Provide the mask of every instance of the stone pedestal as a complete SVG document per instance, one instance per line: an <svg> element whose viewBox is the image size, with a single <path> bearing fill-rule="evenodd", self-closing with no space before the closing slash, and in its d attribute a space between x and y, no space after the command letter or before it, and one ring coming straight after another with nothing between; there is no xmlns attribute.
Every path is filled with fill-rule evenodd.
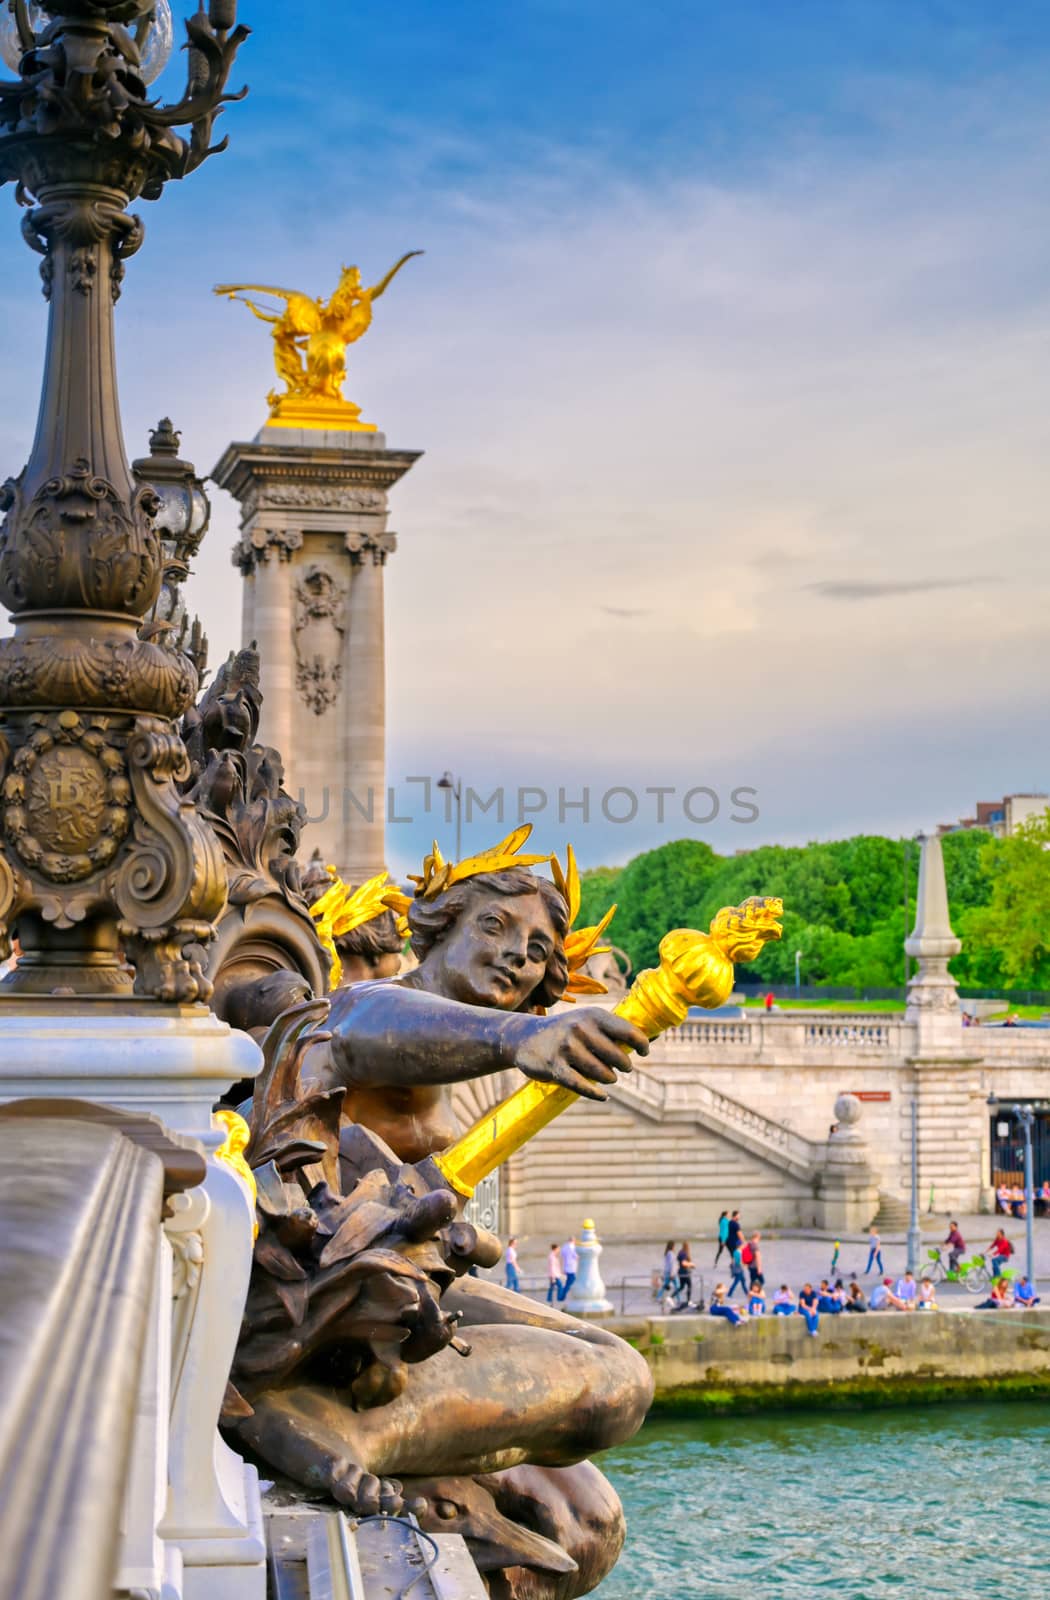
<svg viewBox="0 0 1050 1600"><path fill-rule="evenodd" d="M233 555L244 576L243 644L258 641L264 702L259 740L281 751L290 791L302 799L308 811L307 854L315 846L349 883L358 884L384 868L386 807L385 728L384 565L396 546L396 535L387 528L387 492L411 467L420 453L388 450L383 434L265 427L251 444L231 443L211 476L242 505L242 537Z"/></svg>
<svg viewBox="0 0 1050 1600"><path fill-rule="evenodd" d="M257 1073L262 1055L250 1037L233 1031L202 1007L179 1007L81 1000L67 1013L60 1000L5 997L0 1010L0 1101L37 1097L81 1099L156 1114L171 1131L198 1139L208 1158L205 1184L173 1198L164 1228L166 1239L156 1288L160 1317L144 1370L118 1591L183 1600L265 1600L265 1554L257 1473L224 1444L216 1428L243 1312L252 1261L254 1205L246 1183L216 1154L226 1134L213 1120L211 1106L229 1084Z"/></svg>
<svg viewBox="0 0 1050 1600"><path fill-rule="evenodd" d="M607 1298L599 1264L602 1249L592 1220L586 1219L577 1246L579 1259L576 1279L564 1302L564 1309L572 1314L596 1315L611 1312L614 1308Z"/></svg>
<svg viewBox="0 0 1050 1600"><path fill-rule="evenodd" d="M860 1130L862 1104L853 1094L841 1094L835 1102L836 1132L829 1137L824 1170L821 1174L817 1206L817 1225L827 1231L838 1234L863 1232L878 1212L879 1175L870 1162L867 1143Z"/></svg>

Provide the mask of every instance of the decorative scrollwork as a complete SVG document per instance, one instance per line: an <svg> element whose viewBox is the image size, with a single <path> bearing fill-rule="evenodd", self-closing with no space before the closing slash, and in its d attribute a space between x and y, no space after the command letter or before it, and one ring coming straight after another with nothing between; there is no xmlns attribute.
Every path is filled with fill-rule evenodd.
<svg viewBox="0 0 1050 1600"><path fill-rule="evenodd" d="M136 814L132 845L115 876L112 893L121 917L118 927L136 967L136 992L167 1001L188 1003L209 998L212 989L191 946L205 947L214 936L214 924L225 903L226 887L221 849L214 835L179 794L174 784L189 777L190 768L184 744L170 724L155 718L140 718L127 745L126 756Z"/></svg>

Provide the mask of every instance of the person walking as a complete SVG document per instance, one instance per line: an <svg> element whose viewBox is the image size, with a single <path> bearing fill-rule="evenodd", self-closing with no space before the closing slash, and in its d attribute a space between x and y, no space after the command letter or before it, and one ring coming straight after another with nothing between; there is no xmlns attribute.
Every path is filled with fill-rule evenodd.
<svg viewBox="0 0 1050 1600"><path fill-rule="evenodd" d="M561 1265L559 1252L559 1248L556 1242L551 1242L548 1258L548 1280L547 1303L550 1304L560 1298L561 1279L560 1272Z"/></svg>
<svg viewBox="0 0 1050 1600"><path fill-rule="evenodd" d="M723 1251L728 1251L727 1243L729 1228L729 1219L727 1210L723 1210L720 1214L717 1227L718 1245L713 1265L717 1266Z"/></svg>
<svg viewBox="0 0 1050 1600"><path fill-rule="evenodd" d="M873 1262L880 1277L884 1274L884 1268L881 1250L881 1237L873 1223L869 1231L869 1254L867 1264L863 1275L870 1275L873 1270Z"/></svg>
<svg viewBox="0 0 1050 1600"><path fill-rule="evenodd" d="M765 1280L762 1265L761 1242L761 1233L757 1231L750 1236L748 1243L748 1252L742 1252L746 1257L746 1262L749 1272L749 1289L763 1288Z"/></svg>
<svg viewBox="0 0 1050 1600"><path fill-rule="evenodd" d="M514 1292L520 1292L520 1279L518 1269L518 1259L516 1245L516 1237L511 1237L508 1242L505 1253L505 1287Z"/></svg>
<svg viewBox="0 0 1050 1600"><path fill-rule="evenodd" d="M841 1253L841 1241L837 1240L833 1244L833 1250L829 1272L829 1278L835 1278Z"/></svg>
<svg viewBox="0 0 1050 1600"><path fill-rule="evenodd" d="M676 1309L686 1309L690 1303L692 1296L692 1273L695 1264L691 1258L690 1248L688 1242L684 1241L677 1255L677 1270L679 1305Z"/></svg>
<svg viewBox="0 0 1050 1600"><path fill-rule="evenodd" d="M563 1279L558 1295L559 1302L563 1302L566 1298L576 1280L579 1260L575 1237L570 1235L560 1248L560 1257Z"/></svg>
<svg viewBox="0 0 1050 1600"><path fill-rule="evenodd" d="M739 1240L732 1254L732 1265L731 1280L727 1296L731 1298L736 1287L739 1286L746 1299L748 1285L745 1278L745 1265L742 1259L743 1246Z"/></svg>
<svg viewBox="0 0 1050 1600"><path fill-rule="evenodd" d="M743 1234L742 1226L740 1222L740 1214L738 1210L734 1210L730 1215L727 1226L726 1243L728 1252L731 1258L742 1240Z"/></svg>
<svg viewBox="0 0 1050 1600"><path fill-rule="evenodd" d="M662 1279L659 1298L664 1301L666 1297L674 1295L677 1283L677 1264L674 1241L669 1239L665 1247L662 1266Z"/></svg>

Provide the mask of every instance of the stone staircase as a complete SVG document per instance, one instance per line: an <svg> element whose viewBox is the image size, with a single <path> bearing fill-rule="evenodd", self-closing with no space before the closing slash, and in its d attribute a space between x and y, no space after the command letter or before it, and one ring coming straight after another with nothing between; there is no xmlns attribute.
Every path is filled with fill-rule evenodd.
<svg viewBox="0 0 1050 1600"><path fill-rule="evenodd" d="M872 1224L881 1232L894 1233L906 1232L910 1223L910 1204L904 1197L892 1194L886 1191L879 1191L879 1208Z"/></svg>
<svg viewBox="0 0 1050 1600"><path fill-rule="evenodd" d="M778 1169L806 1183L814 1183L823 1167L825 1145L809 1140L706 1084L693 1084L691 1088L696 1097L687 1104L678 1102L668 1095L668 1084L644 1072L637 1072L610 1087L610 1097L634 1110L651 1121L686 1123L707 1128Z"/></svg>

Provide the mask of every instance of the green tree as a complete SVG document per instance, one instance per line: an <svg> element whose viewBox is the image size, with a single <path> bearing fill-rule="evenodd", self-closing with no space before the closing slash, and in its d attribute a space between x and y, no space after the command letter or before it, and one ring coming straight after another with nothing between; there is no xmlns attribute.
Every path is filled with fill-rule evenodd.
<svg viewBox="0 0 1050 1600"><path fill-rule="evenodd" d="M629 953L636 968L655 964L660 937L675 926L706 927L719 908L757 894L778 895L785 901L784 939L768 946L747 973L759 982L792 983L795 951L802 951L802 976L807 983L896 987L903 982L903 941L913 927L920 849L915 840L862 835L798 847L763 846L740 856L720 857L699 841L675 841L638 857L621 869L597 868L582 875L581 925L595 922L613 901L620 907L609 934ZM978 915L992 905L1000 858L987 854L988 834L975 830L945 836L943 848L953 924L965 947L952 968L960 982L1002 988L1009 981L1005 975L998 924ZM1036 967L1024 968L1024 985L1036 987ZM907 881L908 906L902 902Z"/></svg>
<svg viewBox="0 0 1050 1600"><path fill-rule="evenodd" d="M986 903L973 906L961 918L965 938L972 943L971 960L978 969L983 962L989 970L995 957L1002 984L1007 987L1050 988L1050 807L1043 815L1024 822L1009 838L988 838L980 853L980 871L991 887Z"/></svg>

